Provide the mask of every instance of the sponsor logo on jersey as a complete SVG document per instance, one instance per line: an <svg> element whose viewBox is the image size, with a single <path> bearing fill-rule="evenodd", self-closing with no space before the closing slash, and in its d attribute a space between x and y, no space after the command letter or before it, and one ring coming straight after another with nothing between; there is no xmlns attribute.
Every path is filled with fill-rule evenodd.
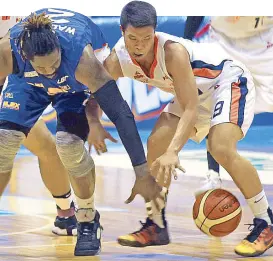
<svg viewBox="0 0 273 261"><path fill-rule="evenodd" d="M134 79L139 81L147 83L148 81L147 77L141 73L137 71L136 70L134 77Z"/></svg>
<svg viewBox="0 0 273 261"><path fill-rule="evenodd" d="M4 101L2 105L2 109L3 108L14 110L19 110L20 108L20 104L15 102Z"/></svg>
<svg viewBox="0 0 273 261"><path fill-rule="evenodd" d="M50 96L62 93L66 93L72 88L68 85L63 85L65 86L53 87L49 87L47 91L48 95L52 95Z"/></svg>
<svg viewBox="0 0 273 261"><path fill-rule="evenodd" d="M5 98L12 99L13 97L13 93L8 92L6 93L5 94Z"/></svg>
<svg viewBox="0 0 273 261"><path fill-rule="evenodd" d="M37 72L36 71L32 71L30 72L24 72L24 76L25 78L29 78L38 77L39 76Z"/></svg>
<svg viewBox="0 0 273 261"><path fill-rule="evenodd" d="M36 87L40 88L44 88L44 87L43 83L35 83L27 82L28 84L33 86Z"/></svg>
<svg viewBox="0 0 273 261"><path fill-rule="evenodd" d="M64 83L69 76L64 76L56 82L59 83L57 84L61 84Z"/></svg>

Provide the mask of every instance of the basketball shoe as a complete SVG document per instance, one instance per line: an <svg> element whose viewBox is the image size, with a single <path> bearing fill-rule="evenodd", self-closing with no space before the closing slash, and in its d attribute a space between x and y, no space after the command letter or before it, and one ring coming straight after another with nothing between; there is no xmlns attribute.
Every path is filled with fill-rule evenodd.
<svg viewBox="0 0 273 261"><path fill-rule="evenodd" d="M169 235L168 232L167 223L168 222L164 221L165 228L161 228L151 220L152 219L147 218L145 223L144 223L140 221L141 225L142 225L141 229L128 235L120 236L117 240L120 245L134 247L142 247L160 245L166 245L170 243Z"/></svg>
<svg viewBox="0 0 273 261"><path fill-rule="evenodd" d="M75 215L68 217L62 217L56 216L55 222L54 223L54 227L52 228L52 232L57 235L66 236L76 236L77 234L77 221Z"/></svg>
<svg viewBox="0 0 273 261"><path fill-rule="evenodd" d="M95 217L93 221L91 222L79 222L78 224L77 241L74 252L75 257L76 256L92 256L96 255L100 252L101 248L101 232L103 228L100 224L99 219L100 221L100 215L98 211L96 211Z"/></svg>
<svg viewBox="0 0 273 261"><path fill-rule="evenodd" d="M273 228L272 224L268 224L265 220L257 218L254 218L253 224L249 225L254 228L252 228L250 234L237 245L235 249L235 253L242 256L249 257L254 257L262 255L264 252L273 246ZM268 212L268 214L270 218L272 223L273 223L273 217L271 209L269 207Z"/></svg>
<svg viewBox="0 0 273 261"><path fill-rule="evenodd" d="M75 206L73 200L70 205L70 209L65 210L61 210L59 206L57 206L57 210L58 214L55 219L54 225L52 229L52 232L57 235L64 236L76 236L77 234L77 220L75 214L74 216L75 210Z"/></svg>

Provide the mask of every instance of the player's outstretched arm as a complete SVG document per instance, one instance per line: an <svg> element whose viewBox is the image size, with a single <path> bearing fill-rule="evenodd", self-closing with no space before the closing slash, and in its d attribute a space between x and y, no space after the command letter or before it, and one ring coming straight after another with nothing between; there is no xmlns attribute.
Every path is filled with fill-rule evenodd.
<svg viewBox="0 0 273 261"><path fill-rule="evenodd" d="M6 35L5 37L0 40L0 79L5 79L8 75L12 73L13 68L12 53L10 44L9 35Z"/></svg>
<svg viewBox="0 0 273 261"><path fill-rule="evenodd" d="M76 79L80 82L88 87L94 96L101 108L115 125L124 146L130 158L136 174L136 182L129 200L129 202L133 200L136 194L143 196L146 202L153 200L160 197L161 188L155 181L149 172L143 147L136 125L133 115L128 105L121 95L115 81L108 73L94 55L92 47L90 45L86 46L76 71Z"/></svg>
<svg viewBox="0 0 273 261"><path fill-rule="evenodd" d="M93 145L98 155L101 153L107 152L107 147L105 142L106 138L115 143L118 142L111 135L110 133L106 131L100 122L100 119L102 112L97 103L95 99L90 99L86 107L86 112L90 128L90 131L88 136L89 150L90 152ZM113 49L108 57L104 61L104 67L108 72L114 80L118 80L118 78L123 77L122 70L118 58L114 49Z"/></svg>
<svg viewBox="0 0 273 261"><path fill-rule="evenodd" d="M160 175L164 174L164 181L170 180L168 175L175 174L175 169L178 168L183 171L183 169L180 165L179 161L178 154L182 148L186 143L194 130L194 127L197 120L198 97L198 93L195 80L189 59L189 56L187 51L180 43L168 42L165 45L165 53L166 67L170 76L172 76L176 97L183 112L180 119L174 136L169 146L164 154L157 159L155 161L152 165L152 169L156 169L159 168L158 175L159 181L162 177Z"/></svg>

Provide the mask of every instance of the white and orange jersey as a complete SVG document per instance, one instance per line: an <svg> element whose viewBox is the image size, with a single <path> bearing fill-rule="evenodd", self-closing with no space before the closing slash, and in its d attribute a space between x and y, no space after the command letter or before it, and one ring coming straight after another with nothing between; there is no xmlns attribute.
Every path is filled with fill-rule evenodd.
<svg viewBox="0 0 273 261"><path fill-rule="evenodd" d="M14 26L17 22L21 20L21 18L17 16L0 16L0 38L2 38L6 35L10 28Z"/></svg>
<svg viewBox="0 0 273 261"><path fill-rule="evenodd" d="M261 32L265 31L269 29L273 28L273 16L216 16L211 18L211 25L214 30L223 34L228 37L235 39L245 38L254 36Z"/></svg>
<svg viewBox="0 0 273 261"><path fill-rule="evenodd" d="M172 41L180 43L187 49L198 89L203 93L211 89L216 85L225 69L225 65L233 63L242 67L242 72L244 67L244 66L232 60L226 52L216 43L197 43L161 32L156 32L155 39L155 45L154 49L155 53L155 58L151 67L149 75L150 77L147 76L138 64L129 54L126 49L123 37L118 41L114 48L115 50L124 76L146 83L149 85L157 87L164 91L174 94L174 89L173 80L166 69L164 45L165 45L166 41Z"/></svg>

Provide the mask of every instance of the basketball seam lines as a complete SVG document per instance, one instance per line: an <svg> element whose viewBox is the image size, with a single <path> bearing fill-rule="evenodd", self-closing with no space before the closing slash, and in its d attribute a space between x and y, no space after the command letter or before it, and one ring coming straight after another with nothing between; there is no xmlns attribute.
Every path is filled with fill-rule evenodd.
<svg viewBox="0 0 273 261"><path fill-rule="evenodd" d="M205 218L200 227L201 230L202 228L202 227L206 220L210 214L210 212L211 214L213 210L225 199L231 195L228 195L225 197L220 201L218 203L208 214L207 217L203 211L203 213L205 217ZM204 204L204 206L209 196L213 191L212 189L212 191L208 196L205 201ZM210 232L210 227L209 230Z"/></svg>

